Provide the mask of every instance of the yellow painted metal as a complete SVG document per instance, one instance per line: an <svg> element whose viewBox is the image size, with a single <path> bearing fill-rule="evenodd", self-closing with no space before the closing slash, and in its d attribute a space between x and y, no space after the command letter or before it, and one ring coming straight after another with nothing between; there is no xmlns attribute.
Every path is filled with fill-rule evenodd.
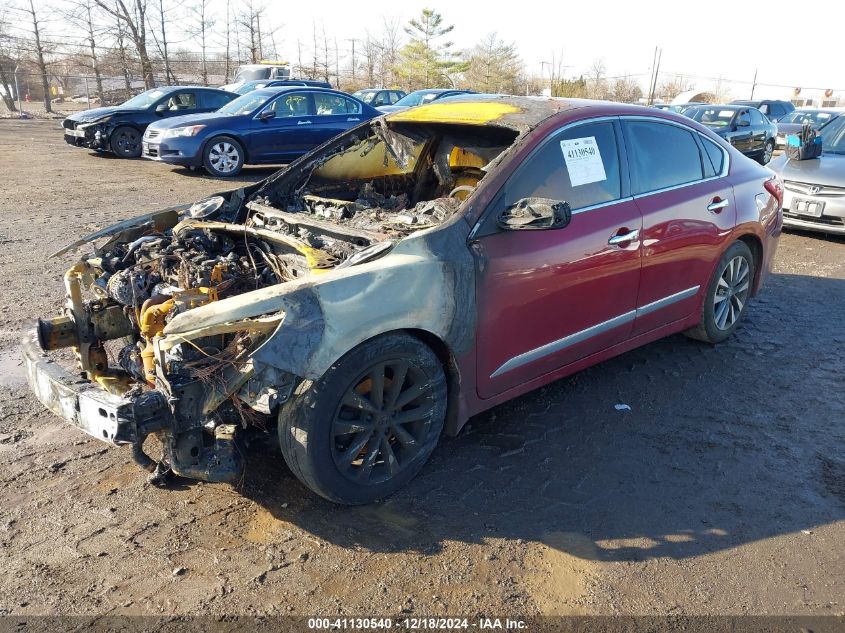
<svg viewBox="0 0 845 633"><path fill-rule="evenodd" d="M388 153L380 140L365 154L370 138L353 147L332 157L324 164L315 170L314 175L319 178L338 181L351 180L363 180L381 176L398 175L412 172L424 144L419 144L414 147L414 155L409 161L407 169L403 169L398 166L392 156Z"/></svg>
<svg viewBox="0 0 845 633"><path fill-rule="evenodd" d="M143 309L139 321L139 331L144 338L149 339L163 333L166 315L172 310L175 304L175 299L170 299L162 303L150 305Z"/></svg>
<svg viewBox="0 0 845 633"><path fill-rule="evenodd" d="M454 102L445 101L438 103L433 103L401 111L387 116L388 122L417 122L485 125L502 118L509 114L516 114L522 112L521 108L510 104L492 101L488 102Z"/></svg>

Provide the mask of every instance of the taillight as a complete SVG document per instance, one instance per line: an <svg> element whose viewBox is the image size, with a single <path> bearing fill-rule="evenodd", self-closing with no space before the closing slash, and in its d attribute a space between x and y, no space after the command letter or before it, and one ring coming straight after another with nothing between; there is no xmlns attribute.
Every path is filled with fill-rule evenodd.
<svg viewBox="0 0 845 633"><path fill-rule="evenodd" d="M773 176L765 182L764 187L777 201L780 208L783 202L783 197L784 191L783 184L780 178L776 176Z"/></svg>

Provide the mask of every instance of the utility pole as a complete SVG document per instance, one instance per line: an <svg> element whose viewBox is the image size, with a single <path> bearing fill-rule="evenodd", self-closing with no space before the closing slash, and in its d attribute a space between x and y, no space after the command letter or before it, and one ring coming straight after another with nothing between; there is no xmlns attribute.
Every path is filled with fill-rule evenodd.
<svg viewBox="0 0 845 633"><path fill-rule="evenodd" d="M651 105L651 92L652 86L654 82L654 73L656 65L658 47L656 46L654 51L653 60L648 87L647 105Z"/></svg>
<svg viewBox="0 0 845 633"><path fill-rule="evenodd" d="M756 87L757 79L757 69L755 69L750 98L752 100L754 99L754 95Z"/></svg>
<svg viewBox="0 0 845 633"><path fill-rule="evenodd" d="M662 57L662 48L658 48L657 55L656 64L654 68L654 74L653 81L650 92L649 100L648 104L653 105L656 90L656 86L658 79L660 65Z"/></svg>

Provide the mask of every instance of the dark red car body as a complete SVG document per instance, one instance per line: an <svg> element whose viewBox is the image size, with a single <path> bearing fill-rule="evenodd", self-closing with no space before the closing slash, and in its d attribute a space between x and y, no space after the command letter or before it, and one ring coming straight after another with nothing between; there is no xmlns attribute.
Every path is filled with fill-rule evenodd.
<svg viewBox="0 0 845 633"><path fill-rule="evenodd" d="M478 304L477 347L458 359L461 381L457 426L476 413L639 346L696 326L700 318L707 285L723 253L738 239L748 243L758 263L751 294L756 294L770 270L783 222L779 200L765 187L773 173L740 153L703 126L674 113L612 103L581 103L541 122L516 148L512 158L479 190L467 221L474 224L515 169L550 135L568 125L589 120L623 117L668 122L694 131L719 144L730 156L726 175L656 193L629 196L604 207L587 222L571 224L564 229L520 233L502 232L475 239L471 248L478 260L476 295ZM633 312L635 317L623 325L606 329L511 371L495 374L507 361L566 337L576 337L587 329ZM622 248L609 246L607 238L639 228L641 239ZM637 314L637 310L696 287L696 291L664 307ZM714 200L728 200L728 206L716 214L706 208ZM759 195L767 202L761 208Z"/></svg>

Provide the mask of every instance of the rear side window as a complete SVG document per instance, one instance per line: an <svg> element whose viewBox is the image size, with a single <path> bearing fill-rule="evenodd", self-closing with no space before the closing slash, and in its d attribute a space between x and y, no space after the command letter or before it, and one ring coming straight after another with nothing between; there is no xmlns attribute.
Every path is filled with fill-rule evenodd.
<svg viewBox="0 0 845 633"><path fill-rule="evenodd" d="M316 113L319 115L360 114L360 104L357 102L338 95L322 93L315 93L314 97Z"/></svg>
<svg viewBox="0 0 845 633"><path fill-rule="evenodd" d="M700 139L707 155L707 160L705 165L709 164L712 167L714 175L721 174L724 166L725 157L724 152L717 144L702 136L701 135Z"/></svg>
<svg viewBox="0 0 845 633"><path fill-rule="evenodd" d="M217 109L224 106L237 95L230 95L220 92L221 93L209 92L200 93L203 103L203 107L208 108Z"/></svg>
<svg viewBox="0 0 845 633"><path fill-rule="evenodd" d="M749 112L751 119L751 123L755 125L763 125L765 122L762 114L759 110L755 109L750 109Z"/></svg>
<svg viewBox="0 0 845 633"><path fill-rule="evenodd" d="M537 197L567 202L573 210L621 199L621 181L618 148L613 123L601 122L574 126L550 138L519 168L506 184L505 205L511 205L524 198Z"/></svg>
<svg viewBox="0 0 845 633"><path fill-rule="evenodd" d="M692 132L674 125L643 121L625 121L624 125L628 142L628 156L634 193L645 193L693 182L703 178L702 162L700 153Z"/></svg>

